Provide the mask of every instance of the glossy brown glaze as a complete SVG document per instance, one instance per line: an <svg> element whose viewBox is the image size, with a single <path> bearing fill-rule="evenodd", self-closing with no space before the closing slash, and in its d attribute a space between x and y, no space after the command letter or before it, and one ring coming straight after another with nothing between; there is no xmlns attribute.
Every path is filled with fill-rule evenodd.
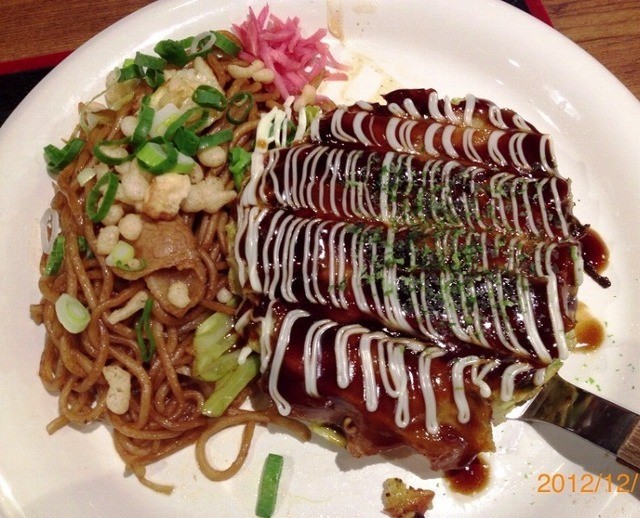
<svg viewBox="0 0 640 518"><path fill-rule="evenodd" d="M575 350L577 352L589 352L598 349L603 343L606 335L604 326L600 320L592 314L587 306L583 303L579 303L577 313L577 323L575 328L577 344Z"/></svg>
<svg viewBox="0 0 640 518"><path fill-rule="evenodd" d="M467 495L472 495L481 491L487 487L490 477L490 469L487 463L479 458L475 458L469 465L459 469L447 471L444 478L450 488L455 492Z"/></svg>

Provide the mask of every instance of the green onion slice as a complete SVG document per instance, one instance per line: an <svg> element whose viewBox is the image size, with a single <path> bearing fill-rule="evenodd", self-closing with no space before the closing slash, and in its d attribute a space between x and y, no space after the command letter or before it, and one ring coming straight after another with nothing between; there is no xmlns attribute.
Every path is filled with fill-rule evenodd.
<svg viewBox="0 0 640 518"><path fill-rule="evenodd" d="M55 238L53 243L52 248L45 266L45 275L53 275L57 274L63 262L64 252L65 239L64 235L60 234Z"/></svg>
<svg viewBox="0 0 640 518"><path fill-rule="evenodd" d="M118 186L118 177L112 172L107 172L95 185L88 194L86 204L86 211L92 222L100 222L107 214L114 201ZM107 187L106 192L102 195L101 188L106 185ZM100 203L101 196L103 201Z"/></svg>
<svg viewBox="0 0 640 518"><path fill-rule="evenodd" d="M231 56L236 57L239 53L241 51L241 47L234 41L228 37L224 33L213 31L216 37L214 45L218 48L227 54Z"/></svg>
<svg viewBox="0 0 640 518"><path fill-rule="evenodd" d="M109 154L107 150L112 147L123 149L119 147L130 142L128 138L122 138L124 139L110 140L102 140L95 144L92 151L94 155L99 161L108 165L119 165L132 159L133 155L128 153L123 156L116 156L112 154Z"/></svg>
<svg viewBox="0 0 640 518"><path fill-rule="evenodd" d="M156 345L151 329L151 323L150 318L153 305L153 298L148 298L145 304L141 315L136 322L135 329L137 342L140 349L141 355L143 362L148 363L155 353ZM145 339L145 334L148 341L148 345Z"/></svg>
<svg viewBox="0 0 640 518"><path fill-rule="evenodd" d="M227 100L224 94L214 87L207 85L201 85L197 87L192 96L193 101L200 106L221 111L225 109L227 105Z"/></svg>
<svg viewBox="0 0 640 518"><path fill-rule="evenodd" d="M147 265L146 259L133 258L126 263L120 261L116 261L115 267L121 270L129 272L136 272L141 271L145 269Z"/></svg>
<svg viewBox="0 0 640 518"><path fill-rule="evenodd" d="M230 129L225 129L212 134L201 136L199 142L199 149L217 146L224 143L231 141L233 137L233 131Z"/></svg>
<svg viewBox="0 0 640 518"><path fill-rule="evenodd" d="M193 170L196 164L195 160L189 156L182 153L178 152L178 157L176 165L171 171L180 174L190 174Z"/></svg>
<svg viewBox="0 0 640 518"><path fill-rule="evenodd" d="M47 165L47 170L53 174L57 174L74 160L78 155L84 146L85 142L81 139L77 138L73 138L66 143L61 149L53 145L48 145L44 148L45 158Z"/></svg>
<svg viewBox="0 0 640 518"><path fill-rule="evenodd" d="M151 88L155 90L164 83L165 79L164 75L162 70L158 70L151 68L147 68L147 69L144 75L144 79Z"/></svg>
<svg viewBox="0 0 640 518"><path fill-rule="evenodd" d="M196 154L199 148L200 138L191 130L181 126L176 132L174 138L174 143L179 152L188 156L192 156Z"/></svg>
<svg viewBox="0 0 640 518"><path fill-rule="evenodd" d="M251 110L254 104L254 100L253 95L247 92L239 92L234 94L229 101L229 108L226 114L226 119L232 124L236 125L244 123L248 118Z"/></svg>
<svg viewBox="0 0 640 518"><path fill-rule="evenodd" d="M143 77L143 73L142 69L138 66L131 62L122 66L119 70L118 78L118 82L122 82Z"/></svg>
<svg viewBox="0 0 640 518"><path fill-rule="evenodd" d="M133 63L139 67L160 71L164 69L166 65L166 60L161 57L154 56L137 52Z"/></svg>
<svg viewBox="0 0 640 518"><path fill-rule="evenodd" d="M183 127L196 113L201 113L200 119L196 122L199 122L204 116L206 119L206 113L200 108L192 108L187 110L174 120L167 128L164 134L164 138L168 140L172 140L179 128Z"/></svg>
<svg viewBox="0 0 640 518"><path fill-rule="evenodd" d="M82 332L88 325L90 321L90 314L86 307L77 299L68 294L64 293L58 297L55 303L56 316L64 328L69 332L75 334Z"/></svg>
<svg viewBox="0 0 640 518"><path fill-rule="evenodd" d="M107 256L105 260L106 264L110 266L115 266L119 262L123 264L127 263L135 257L135 250L132 245L123 240L119 240L112 250Z"/></svg>
<svg viewBox="0 0 640 518"><path fill-rule="evenodd" d="M177 41L169 39L158 42L154 48L154 51L167 62L175 65L180 68L184 67L190 60L190 59L186 52L184 45Z"/></svg>
<svg viewBox="0 0 640 518"><path fill-rule="evenodd" d="M261 518L270 518L274 513L277 497L279 484L284 460L282 456L270 453L265 461L261 477L256 508L256 515Z"/></svg>
<svg viewBox="0 0 640 518"><path fill-rule="evenodd" d="M229 166L229 170L231 173L237 191L240 191L245 175L245 173L251 162L251 153L245 150L241 147L235 147L230 150Z"/></svg>
<svg viewBox="0 0 640 518"><path fill-rule="evenodd" d="M171 170L176 166L178 159L178 153L172 143L161 137L158 137L146 142L136 150L135 155L140 165L146 170L155 175L163 174Z"/></svg>
<svg viewBox="0 0 640 518"><path fill-rule="evenodd" d="M148 136L150 132L155 114L155 110L147 103L143 103L140 109L138 119L138 123L131 138L131 143L134 148L136 148L144 142Z"/></svg>

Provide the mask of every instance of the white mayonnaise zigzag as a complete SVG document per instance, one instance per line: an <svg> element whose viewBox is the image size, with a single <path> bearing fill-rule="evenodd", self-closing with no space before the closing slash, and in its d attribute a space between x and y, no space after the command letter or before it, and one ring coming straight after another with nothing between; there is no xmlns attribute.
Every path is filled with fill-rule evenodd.
<svg viewBox="0 0 640 518"><path fill-rule="evenodd" d="M298 210L303 209L349 219L375 220L384 223L465 226L475 229L503 230L515 234L531 234L537 237L571 237L570 205L566 200L567 184L561 177L529 178L502 171L490 171L475 165L464 165L456 160L431 159L423 161L412 155L390 152L382 153L334 148L327 146L302 145L292 148L268 151L263 169L242 193L241 206L249 206L261 203Z"/></svg>
<svg viewBox="0 0 640 518"><path fill-rule="evenodd" d="M303 342L302 357L305 393L315 398L327 396L318 390L318 379L323 371L337 372L334 380L322 380L347 391L357 375L361 376L365 408L369 412L376 412L383 394L395 400L394 421L399 428L405 428L413 418L409 409L409 400L412 396L412 379L417 380L423 403L420 407L424 415L424 426L429 434L437 434L439 430L438 413L439 404L434 392L434 381L442 391L441 384L448 383L454 399L458 421L463 424L469 422L471 416L467 396L468 387L475 385L481 398L491 398L492 390L487 381L492 376L500 388L498 392L501 401L511 401L514 396L516 376L530 372L533 386L542 382L545 369L536 369L529 363L512 360L492 360L473 355L453 357L439 347L414 339L393 337L383 331L373 331L359 324L342 325L328 318L317 319L305 310L289 308L281 317L273 316L274 304L269 304L263 317L258 317L266 331L261 334L262 351L269 351L270 369L268 375L269 392L281 415L291 414L291 405L281 393L279 386L287 381L280 377L285 354L297 354L287 350L296 328L304 330L304 336L296 336L295 340ZM351 368L354 353L358 359L358 369ZM432 366L438 364L439 375L436 380ZM281 319L276 329L274 323L277 318ZM328 361L334 362L329 368L324 364Z"/></svg>

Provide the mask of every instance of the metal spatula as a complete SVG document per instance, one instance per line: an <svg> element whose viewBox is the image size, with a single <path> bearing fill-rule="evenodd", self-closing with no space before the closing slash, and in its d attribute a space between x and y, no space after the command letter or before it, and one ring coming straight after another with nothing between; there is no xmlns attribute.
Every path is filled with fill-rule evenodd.
<svg viewBox="0 0 640 518"><path fill-rule="evenodd" d="M540 421L554 424L575 433L594 444L611 452L616 456L617 461L640 472L640 416L598 396L573 385L556 374L533 399L514 409L506 416L510 419L515 419L527 421Z"/></svg>

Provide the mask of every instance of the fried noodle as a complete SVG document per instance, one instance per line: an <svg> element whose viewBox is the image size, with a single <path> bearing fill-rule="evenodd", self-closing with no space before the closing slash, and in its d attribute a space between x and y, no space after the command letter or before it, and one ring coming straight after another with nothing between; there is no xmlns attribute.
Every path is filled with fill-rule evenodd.
<svg viewBox="0 0 640 518"><path fill-rule="evenodd" d="M85 425L101 420L111 426L116 450L130 471L149 487L157 491L170 492L172 488L149 481L145 475L145 466L195 443L197 462L204 474L212 480L224 480L237 472L246 458L256 424L265 425L274 421L291 429L302 438L309 436L306 428L266 411L239 411L240 407L252 392L246 389L218 419L201 414L201 407L215 385L189 376L194 357L193 339L196 328L215 311L233 315L234 307L216 300L221 289L230 290L226 224L234 218L232 203L213 214L179 212L176 218L189 229L196 244L197 256L166 270L169 276L186 268L194 272L202 289L192 289L199 296L184 314L172 314L155 299L149 321L157 352L145 365L136 338L136 314L114 324L106 318L148 287L149 276L129 279L117 275L98 251L97 227L84 212L87 197L96 179L80 186L77 173L98 163L91 150L101 140L123 138L122 121L139 110L142 99L152 91L144 81L140 81L131 100L116 110L104 108L96 112L98 123L89 131L80 124L71 136L86 141L82 153L58 174L51 208L59 213L61 232L65 237L63 262L57 275L45 273L47 254L43 254L40 265L41 302L31 308L32 319L44 325L46 336L39 369L39 376L47 390L58 394L59 414L46 428L51 434L68 425ZM281 103L279 93L275 89L251 79L234 79L229 72L229 65L249 66L247 62L212 51L205 59L228 98L239 92L251 92L255 101L245 122L235 126L220 116L207 130L208 134L232 128L233 139L225 148L240 146L251 152L260 114ZM225 470L215 469L207 458L205 447L208 439L219 431L232 426L244 426L241 446L236 460ZM131 375L131 397L128 409L120 416L107 408L108 383L103 375L103 367L116 364ZM77 334L69 333L56 318L55 302L63 292L77 298L90 311L90 321L85 330ZM218 167L203 167L205 177L212 176L222 179L226 190L234 190L234 184L226 163ZM92 253L84 254L79 250L78 237L83 237Z"/></svg>

